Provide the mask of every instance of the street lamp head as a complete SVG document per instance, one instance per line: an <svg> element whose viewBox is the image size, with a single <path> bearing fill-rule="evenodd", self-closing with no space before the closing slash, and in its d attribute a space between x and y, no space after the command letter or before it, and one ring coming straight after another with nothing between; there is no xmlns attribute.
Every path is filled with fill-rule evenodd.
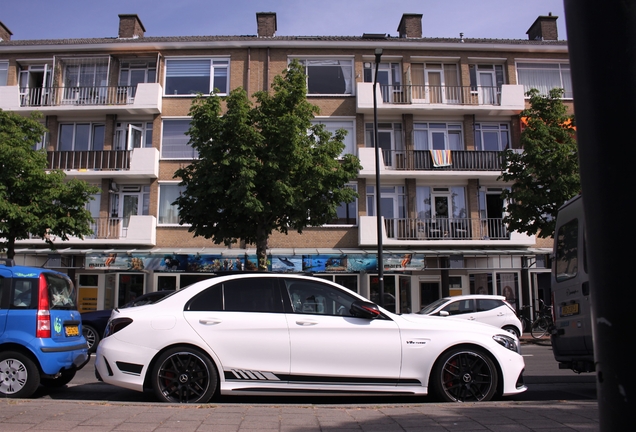
<svg viewBox="0 0 636 432"><path fill-rule="evenodd" d="M376 48L375 51L375 61L376 63L380 63L381 55L382 57L383 49L381 48Z"/></svg>

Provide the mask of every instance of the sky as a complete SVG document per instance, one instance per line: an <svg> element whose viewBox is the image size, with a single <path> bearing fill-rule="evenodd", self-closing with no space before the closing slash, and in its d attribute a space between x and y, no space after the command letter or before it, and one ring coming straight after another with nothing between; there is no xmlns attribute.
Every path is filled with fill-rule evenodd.
<svg viewBox="0 0 636 432"><path fill-rule="evenodd" d="M146 29L145 36L155 36L256 35L256 12L275 12L277 16L277 36L360 36L364 33L377 33L398 36L397 28L404 13L422 14L423 37L458 37L461 32L466 38L527 39L526 32L538 16L551 14L559 17L557 21L559 40L567 40L563 0L312 0L46 0L0 0L0 21L13 33L12 40L118 37L119 14L137 14Z"/></svg>

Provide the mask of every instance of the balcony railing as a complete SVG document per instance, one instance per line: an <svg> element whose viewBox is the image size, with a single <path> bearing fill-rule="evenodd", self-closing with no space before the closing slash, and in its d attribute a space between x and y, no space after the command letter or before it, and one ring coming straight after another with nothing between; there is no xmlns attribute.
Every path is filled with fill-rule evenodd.
<svg viewBox="0 0 636 432"><path fill-rule="evenodd" d="M96 170L100 171L117 170L130 170L131 151L125 150L105 150L103 151L51 151L47 152L48 160L48 169L75 170Z"/></svg>
<svg viewBox="0 0 636 432"><path fill-rule="evenodd" d="M496 86L489 87L479 86L454 86L414 85L381 85L381 90L383 102L393 104L435 104L458 105L501 105L501 88Z"/></svg>
<svg viewBox="0 0 636 432"><path fill-rule="evenodd" d="M136 91L136 86L95 86L91 87L48 87L40 88L20 87L20 107L26 107L56 106L73 105L128 105L133 104Z"/></svg>
<svg viewBox="0 0 636 432"><path fill-rule="evenodd" d="M409 219L402 218L398 219L384 219L387 238L403 240L510 240L510 234L502 218L474 219L470 218L446 218L424 219Z"/></svg>
<svg viewBox="0 0 636 432"><path fill-rule="evenodd" d="M94 222L90 225L93 232L92 235L85 236L86 239L113 239L126 238L127 234L129 218L121 218L107 217L101 218L93 218Z"/></svg>
<svg viewBox="0 0 636 432"><path fill-rule="evenodd" d="M461 170L484 171L501 171L501 151L476 151L454 150L450 151L450 157L451 165L447 166L435 167L430 150L388 150L382 149L384 163L386 168L397 170Z"/></svg>

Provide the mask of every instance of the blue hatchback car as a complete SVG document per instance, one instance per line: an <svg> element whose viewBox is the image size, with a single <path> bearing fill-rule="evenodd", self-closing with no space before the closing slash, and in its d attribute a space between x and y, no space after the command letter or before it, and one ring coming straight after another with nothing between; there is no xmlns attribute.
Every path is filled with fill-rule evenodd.
<svg viewBox="0 0 636 432"><path fill-rule="evenodd" d="M37 389L40 384L49 387L61 387L72 380L77 370L81 369L89 360L86 340L82 335L81 320L76 304L76 293L72 282L67 275L52 270L32 267L16 266L12 260L0 258L0 397L21 398L30 397Z"/></svg>

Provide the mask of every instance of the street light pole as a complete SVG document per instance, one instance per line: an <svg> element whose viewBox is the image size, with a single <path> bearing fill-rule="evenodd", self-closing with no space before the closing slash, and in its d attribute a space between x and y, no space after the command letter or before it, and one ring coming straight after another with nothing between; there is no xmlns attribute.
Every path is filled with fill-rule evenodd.
<svg viewBox="0 0 636 432"><path fill-rule="evenodd" d="M375 185L376 211L377 233L377 254L378 272L379 294L379 305L384 307L384 287L383 244L382 235L381 204L380 177L380 149L378 141L378 126L376 89L377 85L378 71L381 58L383 52L382 48L375 48L375 71L373 87L373 102L374 124L374 139L375 161L376 187Z"/></svg>

